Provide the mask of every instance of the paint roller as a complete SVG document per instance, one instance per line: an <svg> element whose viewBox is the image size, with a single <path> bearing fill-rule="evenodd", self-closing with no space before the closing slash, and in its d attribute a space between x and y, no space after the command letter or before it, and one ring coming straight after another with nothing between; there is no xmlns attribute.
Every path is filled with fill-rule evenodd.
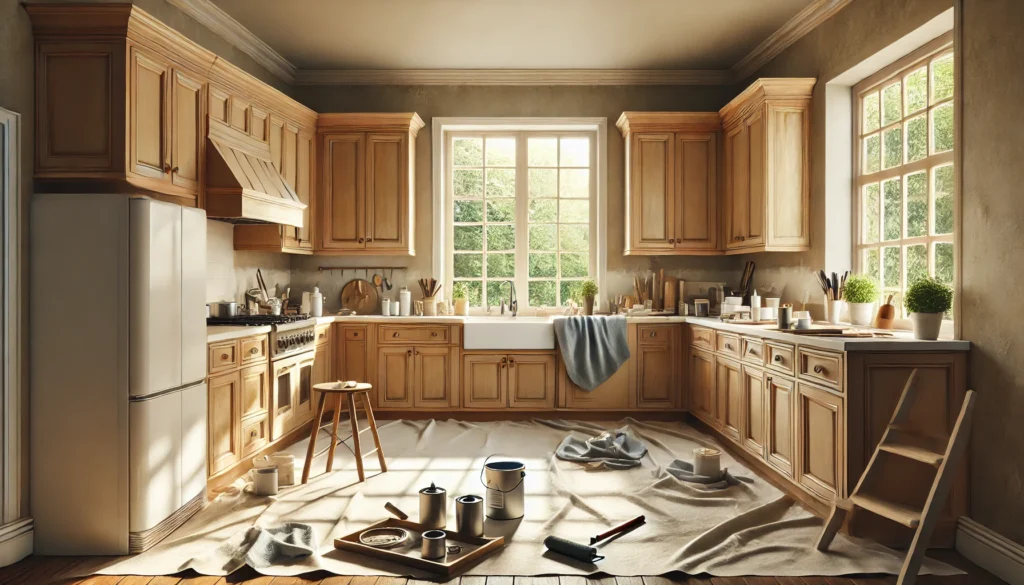
<svg viewBox="0 0 1024 585"><path fill-rule="evenodd" d="M549 550L586 563L592 563L604 559L593 545L599 542L627 532L645 523L645 517L641 515L595 536L590 538L590 545L585 545L555 536L549 536L545 538L544 545Z"/></svg>

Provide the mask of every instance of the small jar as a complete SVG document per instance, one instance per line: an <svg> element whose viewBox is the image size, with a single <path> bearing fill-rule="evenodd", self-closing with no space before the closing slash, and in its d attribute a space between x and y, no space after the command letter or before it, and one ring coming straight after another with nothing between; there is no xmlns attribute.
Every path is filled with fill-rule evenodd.
<svg viewBox="0 0 1024 585"><path fill-rule="evenodd" d="M391 311L390 308L391 301L387 298L383 298L381 301L381 315L385 316L389 316Z"/></svg>

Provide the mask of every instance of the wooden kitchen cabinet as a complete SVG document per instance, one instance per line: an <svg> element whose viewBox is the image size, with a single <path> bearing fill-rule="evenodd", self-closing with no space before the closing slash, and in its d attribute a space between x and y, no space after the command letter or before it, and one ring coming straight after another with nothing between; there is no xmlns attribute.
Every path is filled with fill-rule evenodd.
<svg viewBox="0 0 1024 585"><path fill-rule="evenodd" d="M343 254L365 254L414 255L414 168L415 138L424 124L416 113L404 114L322 114L318 122L318 153L321 187L317 208L319 213L316 246L317 252Z"/></svg>
<svg viewBox="0 0 1024 585"><path fill-rule="evenodd" d="M389 347L378 347L377 358L377 380L376 389L378 407L385 408L411 407L414 402L414 377L413 372L414 364L412 347L402 346Z"/></svg>
<svg viewBox="0 0 1024 585"><path fill-rule="evenodd" d="M764 373L762 369L744 364L741 371L742 412L739 442L740 440L741 445L760 459L765 458L766 430L766 400L764 380Z"/></svg>
<svg viewBox="0 0 1024 585"><path fill-rule="evenodd" d="M624 364L607 380L592 391L586 391L574 383L569 376L559 351L557 353L558 380L557 382L559 406L572 409L615 410L624 410L629 408L630 402L630 369L628 363Z"/></svg>
<svg viewBox="0 0 1024 585"><path fill-rule="evenodd" d="M844 442L843 402L841 397L829 391L800 381L797 386L796 405L796 447L795 476L798 483L806 489L823 498L833 498L845 492L843 469L845 465L844 458L845 447Z"/></svg>
<svg viewBox="0 0 1024 585"><path fill-rule="evenodd" d="M718 145L722 126L718 113L623 112L617 124L626 140L626 254L643 255L719 254L720 250L718 232Z"/></svg>
<svg viewBox="0 0 1024 585"><path fill-rule="evenodd" d="M453 355L458 351L447 347L416 347L413 355L414 397L414 406L427 408L432 407L448 407L453 405L453 399L455 395L455 376L456 368L453 367Z"/></svg>
<svg viewBox="0 0 1024 585"><path fill-rule="evenodd" d="M740 364L734 360L716 356L716 385L717 393L716 420L720 431L725 435L735 441L739 441L740 431L743 425L742 406L743 383Z"/></svg>
<svg viewBox="0 0 1024 585"><path fill-rule="evenodd" d="M794 466L794 454L795 430L794 425L795 395L795 382L791 379L766 371L764 381L766 396L767 420L766 461L787 477L793 478Z"/></svg>
<svg viewBox="0 0 1024 585"><path fill-rule="evenodd" d="M241 456L240 439L240 377L238 371L209 378L208 383L208 474L213 475L235 463Z"/></svg>
<svg viewBox="0 0 1024 585"><path fill-rule="evenodd" d="M556 359L554 354L509 354L508 359L508 380L507 384L508 394L508 406L512 408L526 408L549 409L555 407L556 375Z"/></svg>
<svg viewBox="0 0 1024 585"><path fill-rule="evenodd" d="M715 363L715 356L709 351L690 347L689 378L689 402L691 410L697 417L710 424L714 424L716 408L716 395L717 375Z"/></svg>
<svg viewBox="0 0 1024 585"><path fill-rule="evenodd" d="M466 408L503 408L507 406L507 354L464 354L462 358L462 405Z"/></svg>
<svg viewBox="0 0 1024 585"><path fill-rule="evenodd" d="M250 417L267 413L269 384L267 363L263 363L244 368L240 372L240 418L244 419Z"/></svg>
<svg viewBox="0 0 1024 585"><path fill-rule="evenodd" d="M725 137L724 233L726 253L746 253L764 251L803 251L809 249L809 134L810 100L816 79L794 78L760 78L720 111Z"/></svg>
<svg viewBox="0 0 1024 585"><path fill-rule="evenodd" d="M677 364L680 354L679 350L680 326L670 325L640 325L630 328L636 339L630 343L632 357L629 361L631 373L632 395L635 401L635 408L677 408L680 401Z"/></svg>
<svg viewBox="0 0 1024 585"><path fill-rule="evenodd" d="M339 326L338 344L340 345L338 363L340 369L338 377L345 381L370 382L367 373L367 326Z"/></svg>

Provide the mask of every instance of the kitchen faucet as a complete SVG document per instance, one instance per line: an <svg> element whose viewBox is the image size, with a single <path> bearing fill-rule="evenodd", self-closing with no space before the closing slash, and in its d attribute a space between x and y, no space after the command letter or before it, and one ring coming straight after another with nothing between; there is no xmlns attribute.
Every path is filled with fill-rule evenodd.
<svg viewBox="0 0 1024 585"><path fill-rule="evenodd" d="M510 291L508 307L513 317L517 316L518 310L518 305L517 296L515 290L515 286L513 280L508 280L499 285L502 286L506 283L510 285ZM503 300L502 298L500 311L501 315L504 315L506 306L504 298Z"/></svg>

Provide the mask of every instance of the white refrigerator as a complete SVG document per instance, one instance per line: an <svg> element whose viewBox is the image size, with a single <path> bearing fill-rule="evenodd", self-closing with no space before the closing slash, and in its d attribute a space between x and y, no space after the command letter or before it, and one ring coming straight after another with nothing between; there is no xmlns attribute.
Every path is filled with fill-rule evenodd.
<svg viewBox="0 0 1024 585"><path fill-rule="evenodd" d="M35 526L35 553L62 555L118 555L145 550L160 540L200 508L205 498L207 439L206 347L205 300L206 278L206 212L142 197L112 194L36 194L32 199L30 240L30 339L31 343L30 504Z"/></svg>

